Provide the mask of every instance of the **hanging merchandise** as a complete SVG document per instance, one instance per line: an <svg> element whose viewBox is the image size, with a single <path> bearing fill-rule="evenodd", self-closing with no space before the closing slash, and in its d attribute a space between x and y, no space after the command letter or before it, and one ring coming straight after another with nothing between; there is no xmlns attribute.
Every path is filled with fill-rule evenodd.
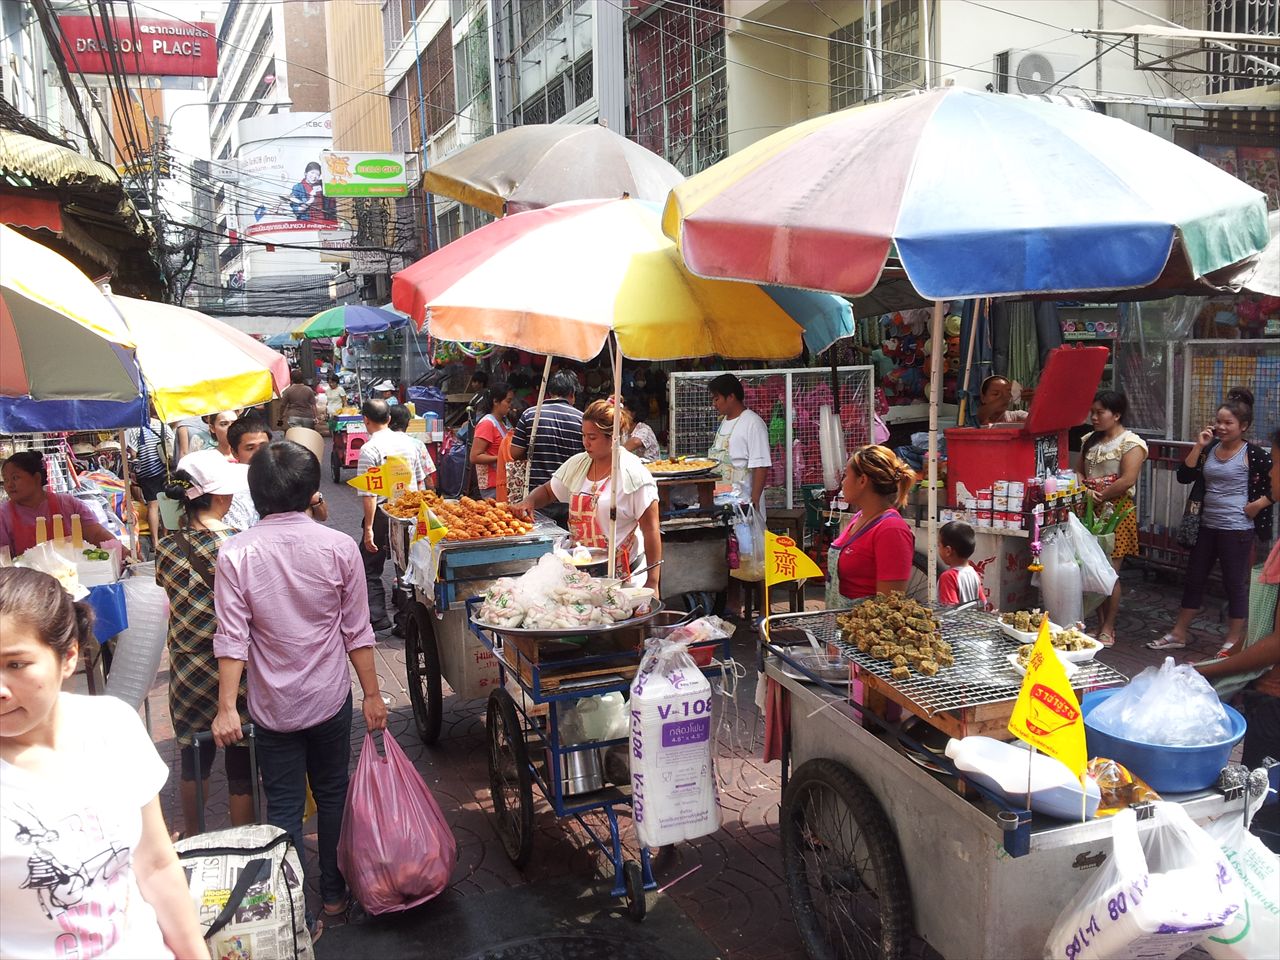
<svg viewBox="0 0 1280 960"><path fill-rule="evenodd" d="M465 342L457 344L458 350L465 355L474 359L483 359L493 354L497 349L496 345L475 341L477 342Z"/></svg>
<svg viewBox="0 0 1280 960"><path fill-rule="evenodd" d="M656 638L649 641L630 693L630 747L634 821L639 844L648 847L660 847L704 836L719 829L721 820L712 746L712 700L710 684L689 655L686 643Z"/></svg>

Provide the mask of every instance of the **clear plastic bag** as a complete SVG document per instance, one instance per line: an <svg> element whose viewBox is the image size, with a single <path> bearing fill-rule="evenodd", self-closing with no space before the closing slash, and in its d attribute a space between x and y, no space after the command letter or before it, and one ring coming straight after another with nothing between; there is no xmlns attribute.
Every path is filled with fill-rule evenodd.
<svg viewBox="0 0 1280 960"><path fill-rule="evenodd" d="M765 524L763 516L750 506L734 505L734 532L738 545L739 560L738 573L739 579L750 581L759 581L764 579L765 546L764 539Z"/></svg>
<svg viewBox="0 0 1280 960"><path fill-rule="evenodd" d="M1092 594L1097 594L1105 597L1111 594L1117 579L1117 574L1110 561L1109 555L1104 551L1098 540L1087 530L1082 522L1073 514L1069 514L1066 532L1074 550L1080 568L1082 592Z"/></svg>
<svg viewBox="0 0 1280 960"><path fill-rule="evenodd" d="M1083 617L1082 599L1083 595L1081 570L1076 560L1074 547L1067 536L1059 534L1045 544L1041 559L1043 569L1040 574L1040 586L1045 609L1053 623L1066 627L1078 623Z"/></svg>
<svg viewBox="0 0 1280 960"><path fill-rule="evenodd" d="M353 894L370 915L410 909L436 896L446 888L456 860L456 841L442 812L427 786L389 732L383 731L384 756L379 756L373 733L366 733L357 765L350 782L338 850L339 866Z"/></svg>
<svg viewBox="0 0 1280 960"><path fill-rule="evenodd" d="M1206 827L1206 832L1220 846L1223 857L1244 889L1244 909L1225 924L1221 931L1210 934L1202 947L1216 960L1246 960L1275 956L1280 950L1280 856L1266 847L1259 838L1250 832L1241 816L1233 811ZM1261 795L1249 805L1261 805Z"/></svg>
<svg viewBox="0 0 1280 960"><path fill-rule="evenodd" d="M1231 735L1231 724L1218 696L1209 682L1188 664L1179 665L1169 656L1160 667L1147 667L1125 687L1094 709L1090 715L1090 724L1107 733L1152 744L1175 746L1191 746L1222 742Z"/></svg>
<svg viewBox="0 0 1280 960"><path fill-rule="evenodd" d="M1141 957L1145 960L1172 960L1200 944L1242 910L1244 891L1235 874L1230 872L1216 843L1176 803L1156 802L1155 824L1140 836L1134 810L1122 810L1113 817L1113 850L1095 875L1068 904L1055 923L1044 949L1045 960L1094 960Z"/></svg>

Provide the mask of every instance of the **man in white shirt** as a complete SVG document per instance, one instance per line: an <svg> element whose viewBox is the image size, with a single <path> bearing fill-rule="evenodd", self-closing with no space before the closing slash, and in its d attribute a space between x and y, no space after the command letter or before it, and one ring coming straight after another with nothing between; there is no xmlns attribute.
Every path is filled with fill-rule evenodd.
<svg viewBox="0 0 1280 960"><path fill-rule="evenodd" d="M727 373L715 377L708 386L713 407L723 418L709 454L710 458L721 462L721 479L733 485L745 500L749 500L757 512L764 513L763 495L768 471L772 464L768 428L760 416L745 407L743 386L735 375Z"/></svg>
<svg viewBox="0 0 1280 960"><path fill-rule="evenodd" d="M412 441L406 434L390 430L390 408L385 400L373 399L365 402L361 410L369 440L361 447L357 472L362 475L372 467L382 465L390 457L400 457L410 468L411 476L407 489L412 490L422 489L426 483L425 465ZM386 599L382 576L388 554L389 526L385 513L377 510L377 504L387 498L361 491L364 518L361 551L368 591L371 625L375 631L386 630L392 626L386 607Z"/></svg>

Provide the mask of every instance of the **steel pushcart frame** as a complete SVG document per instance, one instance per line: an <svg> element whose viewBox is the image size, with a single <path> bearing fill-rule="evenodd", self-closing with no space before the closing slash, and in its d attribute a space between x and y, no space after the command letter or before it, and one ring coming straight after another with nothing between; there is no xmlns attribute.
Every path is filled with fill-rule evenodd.
<svg viewBox="0 0 1280 960"><path fill-rule="evenodd" d="M946 957L1016 958L1041 955L1054 920L1095 868L1111 856L1111 827L1107 819L1070 823L1036 814L990 791L878 713L853 701L847 692L813 674L792 646L762 639L767 676L785 691L784 783L780 817L784 873L799 932L811 957L903 957L911 950L913 933ZM1243 791L1206 790L1174 797L1198 823L1242 812ZM770 631L819 623L834 617L834 611L770 617Z"/></svg>
<svg viewBox="0 0 1280 960"><path fill-rule="evenodd" d="M473 615L483 598L475 597L466 602L469 627L497 657L502 683L490 693L487 711L490 785L497 830L509 858L517 868L524 868L532 854L533 788L535 784L558 818L573 817L614 867L614 883L609 895L626 898L629 916L638 921L645 917L645 892L657 889L647 848L641 847L639 861L624 858L616 808L634 806L630 785L609 787L572 797L564 792L562 780L563 758L574 753L628 744L629 737L571 745L561 743L560 706L587 696L628 691L643 654L642 646L621 644L614 650L554 660L550 665L554 671L591 671L594 675L557 682L545 674L548 663L532 658L509 639L522 634L534 641L562 642L641 630L664 610L656 601L645 615L607 627L544 631L500 630L478 623ZM605 814L609 836L603 836L584 816L594 810ZM715 664L698 668L708 677L721 675L723 668ZM517 684L522 695L520 703L508 690L507 677ZM722 660L729 659L729 637L719 641ZM533 708L545 707L545 720L540 721ZM529 751L530 742L542 746L537 755ZM695 610L686 617L691 621L700 614ZM534 756L543 756L542 769Z"/></svg>

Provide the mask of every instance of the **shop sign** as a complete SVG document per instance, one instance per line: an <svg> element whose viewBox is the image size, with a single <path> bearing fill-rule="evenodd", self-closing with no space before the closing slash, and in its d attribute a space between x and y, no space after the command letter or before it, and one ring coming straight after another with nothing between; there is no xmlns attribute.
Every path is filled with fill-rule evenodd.
<svg viewBox="0 0 1280 960"><path fill-rule="evenodd" d="M178 20L137 18L130 20L108 18L109 31L103 30L104 24L100 18L89 16L60 16L59 20L62 36L61 45L63 57L75 70L86 74L107 75L115 73L117 62L124 73L132 76L217 77L216 26L211 22L189 22Z"/></svg>
<svg viewBox="0 0 1280 960"><path fill-rule="evenodd" d="M321 156L326 169L323 184L324 195L328 197L404 197L408 192L404 154L362 153L326 150Z"/></svg>

